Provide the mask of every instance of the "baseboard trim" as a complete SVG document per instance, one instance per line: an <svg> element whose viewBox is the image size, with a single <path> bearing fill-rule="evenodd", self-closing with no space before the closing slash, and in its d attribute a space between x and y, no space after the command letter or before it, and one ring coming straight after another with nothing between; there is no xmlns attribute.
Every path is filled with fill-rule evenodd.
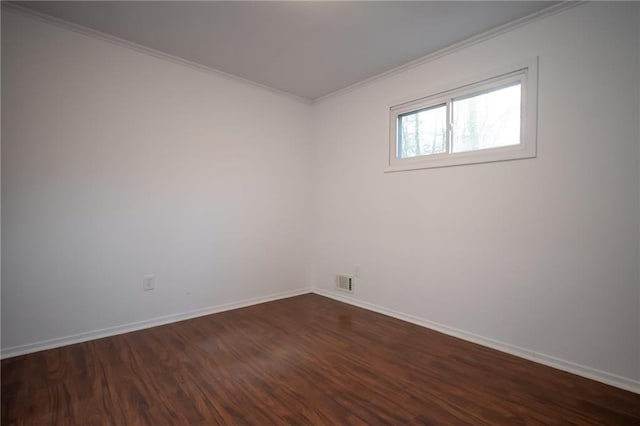
<svg viewBox="0 0 640 426"><path fill-rule="evenodd" d="M458 338L538 363L625 390L640 394L640 381L627 378L562 359L510 344L442 324L363 301L327 290L313 287L313 293L401 320L427 328Z"/></svg>
<svg viewBox="0 0 640 426"><path fill-rule="evenodd" d="M619 388L640 394L640 381L627 378L562 359L496 340L476 334L370 303L361 301L351 297L318 288L303 288L294 290L232 302L154 318L53 339L1 349L0 358L3 359L121 334L199 317L309 293L313 293L414 324L500 351Z"/></svg>
<svg viewBox="0 0 640 426"><path fill-rule="evenodd" d="M157 317L146 320L115 326L37 342L5 348L1 349L0 358L4 359L45 350L112 336L172 323L217 313L296 296L312 292L312 288L303 288L237 301L198 309L185 312Z"/></svg>

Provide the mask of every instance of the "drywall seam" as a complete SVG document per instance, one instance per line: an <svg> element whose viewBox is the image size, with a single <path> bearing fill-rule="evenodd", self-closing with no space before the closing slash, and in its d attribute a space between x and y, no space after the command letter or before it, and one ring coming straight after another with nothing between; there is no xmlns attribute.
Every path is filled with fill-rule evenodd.
<svg viewBox="0 0 640 426"><path fill-rule="evenodd" d="M3 359L73 344L126 333L172 323L254 305L310 293L312 288L302 288L294 290L227 303L198 309L180 313L167 315L150 319L76 334L7 348L2 348L0 357Z"/></svg>
<svg viewBox="0 0 640 426"><path fill-rule="evenodd" d="M332 92L314 99L313 102L315 104L336 96L351 92L359 88L390 77L403 73L408 70L414 68L469 47L504 34L531 23L556 14L588 2L584 1L565 1L549 7L511 22L507 23L471 37L404 64Z"/></svg>
<svg viewBox="0 0 640 426"><path fill-rule="evenodd" d="M313 293L365 309L395 318L474 343L561 370L626 390L640 394L640 381L638 381L582 365L513 345L425 319L359 300L355 298L319 288L313 288Z"/></svg>
<svg viewBox="0 0 640 426"><path fill-rule="evenodd" d="M40 21L77 32L87 36L108 42L145 54L180 65L209 73L232 80L257 88L306 104L313 103L310 99L298 96L288 92L280 90L213 68L133 42L96 30L36 11L18 5L12 2L2 2L2 12L10 11L23 15L31 17Z"/></svg>

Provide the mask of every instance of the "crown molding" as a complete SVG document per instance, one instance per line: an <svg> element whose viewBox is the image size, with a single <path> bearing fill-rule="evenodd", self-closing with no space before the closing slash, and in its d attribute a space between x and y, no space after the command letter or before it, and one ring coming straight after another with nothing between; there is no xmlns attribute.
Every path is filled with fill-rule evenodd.
<svg viewBox="0 0 640 426"><path fill-rule="evenodd" d="M19 5L12 1L2 1L1 5L3 13L9 11L69 30L97 39L104 41L141 53L145 54L180 65L184 66L248 85L305 104L312 104L312 100L284 91L280 90L213 68L167 53L96 30L49 15Z"/></svg>
<svg viewBox="0 0 640 426"><path fill-rule="evenodd" d="M222 71L148 47L96 30L39 12L19 5L12 1L2 1L2 11L12 11L24 15L95 38L105 41L142 53L146 54L194 69L206 72L264 90L306 104L313 104L322 102L330 98L350 92L373 83L393 76L482 42L496 37L531 23L589 2L587 1L564 1L521 18L494 28L409 62L314 99L305 98Z"/></svg>
<svg viewBox="0 0 640 426"><path fill-rule="evenodd" d="M360 81L317 98L313 99L314 104L322 102L330 98L345 94L378 81L389 78L413 68L414 68L482 42L496 37L539 20L573 8L586 3L589 1L565 1L543 9L521 18L502 25L466 39L439 50L396 67Z"/></svg>

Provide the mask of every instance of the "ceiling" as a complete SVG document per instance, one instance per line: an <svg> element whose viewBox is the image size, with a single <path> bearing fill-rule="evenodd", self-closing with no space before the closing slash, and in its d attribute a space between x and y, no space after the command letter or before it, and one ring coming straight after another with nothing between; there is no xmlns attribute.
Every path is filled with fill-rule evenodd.
<svg viewBox="0 0 640 426"><path fill-rule="evenodd" d="M107 1L69 2L47 1L43 2L17 2L21 6L87 27L282 91L312 100L381 73L485 31L538 11L555 3L526 1L416 2L393 1L389 2L275 2Z"/></svg>

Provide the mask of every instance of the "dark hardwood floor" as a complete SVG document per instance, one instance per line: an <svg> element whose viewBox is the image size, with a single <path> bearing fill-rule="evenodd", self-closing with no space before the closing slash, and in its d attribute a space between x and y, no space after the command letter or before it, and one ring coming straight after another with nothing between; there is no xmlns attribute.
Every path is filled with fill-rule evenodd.
<svg viewBox="0 0 640 426"><path fill-rule="evenodd" d="M326 298L309 294L182 322L9 359L2 361L2 425L72 424L85 425L301 424L326 425L351 424L608 424L640 424L640 395L634 394Z"/></svg>

